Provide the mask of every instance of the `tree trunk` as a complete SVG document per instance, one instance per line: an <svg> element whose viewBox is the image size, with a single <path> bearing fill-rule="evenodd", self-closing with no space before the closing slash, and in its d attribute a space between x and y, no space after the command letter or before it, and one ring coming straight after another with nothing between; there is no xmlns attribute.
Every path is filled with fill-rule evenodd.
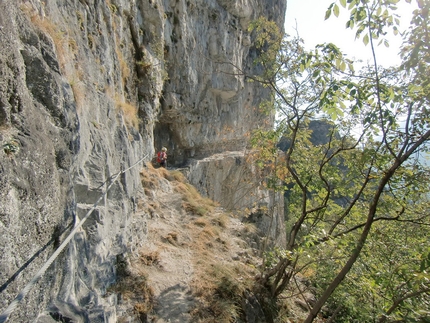
<svg viewBox="0 0 430 323"><path fill-rule="evenodd" d="M397 169L404 160L396 160L391 168L387 171L385 175L381 180L372 202L370 205L366 223L356 246L345 265L323 293L310 312L304 323L312 323L320 311L322 307L327 301L337 287L339 286L358 258L370 232L375 216L380 197L386 185Z"/></svg>

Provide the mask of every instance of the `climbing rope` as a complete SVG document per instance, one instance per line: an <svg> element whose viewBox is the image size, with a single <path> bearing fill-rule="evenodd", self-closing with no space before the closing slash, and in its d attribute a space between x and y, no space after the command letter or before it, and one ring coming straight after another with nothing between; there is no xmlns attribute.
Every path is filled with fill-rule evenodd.
<svg viewBox="0 0 430 323"><path fill-rule="evenodd" d="M38 272L35 275L19 294L16 297L7 308L0 316L0 323L3 323L7 321L10 315L17 307L22 300L32 288L36 283L43 275L49 267L62 251L70 241L78 230L84 223L89 217L108 192L120 175L131 169L145 159L149 155L147 154L134 164L128 168L119 172L115 174L110 177L112 180L106 190L94 204L92 208L87 212L84 218L77 223L71 232Z"/></svg>

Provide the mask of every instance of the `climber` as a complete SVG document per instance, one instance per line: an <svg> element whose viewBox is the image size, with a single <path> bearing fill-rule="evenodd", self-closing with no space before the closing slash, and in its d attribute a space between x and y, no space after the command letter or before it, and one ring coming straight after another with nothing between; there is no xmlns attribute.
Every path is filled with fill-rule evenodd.
<svg viewBox="0 0 430 323"><path fill-rule="evenodd" d="M157 161L161 167L167 168L167 149L166 147L162 147L161 151L157 153Z"/></svg>

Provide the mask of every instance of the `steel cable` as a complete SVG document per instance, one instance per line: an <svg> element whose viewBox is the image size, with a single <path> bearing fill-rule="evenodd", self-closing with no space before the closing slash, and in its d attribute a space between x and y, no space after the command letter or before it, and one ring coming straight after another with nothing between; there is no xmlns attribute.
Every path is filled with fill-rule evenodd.
<svg viewBox="0 0 430 323"><path fill-rule="evenodd" d="M92 208L87 212L83 219L78 222L70 233L62 243L46 262L25 287L21 291L6 309L0 316L0 323L3 323L7 321L9 317L23 299L36 283L43 275L49 267L62 251L70 241L78 230L84 223L89 217L98 205L108 192L120 175L124 173L134 167L146 158L149 155L147 154L133 165L126 169L121 171L116 174L109 177L114 179L112 181L109 185L106 190L94 204Z"/></svg>

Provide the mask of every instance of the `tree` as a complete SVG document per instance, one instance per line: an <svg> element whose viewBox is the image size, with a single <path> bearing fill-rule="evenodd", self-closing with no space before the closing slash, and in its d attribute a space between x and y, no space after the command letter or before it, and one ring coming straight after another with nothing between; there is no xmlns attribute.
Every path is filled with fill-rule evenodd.
<svg viewBox="0 0 430 323"><path fill-rule="evenodd" d="M340 49L333 44L323 44L310 51L304 49L300 38L281 37L271 22L260 19L250 26L256 34L255 43L261 54L256 64L265 72L251 78L273 89L277 121L275 129L267 131L256 131L253 142L260 152L260 164L272 171L267 185L274 190L285 190L288 197L288 219L290 226L286 248L270 251L270 257L265 257L259 282L270 298L275 299L288 287L295 274L311 268L317 272L313 277L326 280L315 282L319 289L319 297L305 322L312 322L328 301L350 313L354 312L346 302L329 298L334 294L358 294L353 291L359 284L371 299L360 322L378 320L382 322L396 318L407 320L428 320L429 274L429 238L426 232L430 223L429 182L430 170L422 156L428 154L430 134L429 120L429 23L428 14L430 2L420 0L402 49L403 64L397 68L384 69L378 65L375 50L376 42L389 45L384 37L390 30L398 34L397 0L340 0L330 5L325 18L338 14L341 6L351 13L347 24L373 53L374 63L356 72L352 61L345 58ZM314 145L310 140L309 122L322 119L332 126L325 144ZM277 141L283 137L288 138L288 149L282 154L277 148ZM346 281L347 275L357 279Z"/></svg>

